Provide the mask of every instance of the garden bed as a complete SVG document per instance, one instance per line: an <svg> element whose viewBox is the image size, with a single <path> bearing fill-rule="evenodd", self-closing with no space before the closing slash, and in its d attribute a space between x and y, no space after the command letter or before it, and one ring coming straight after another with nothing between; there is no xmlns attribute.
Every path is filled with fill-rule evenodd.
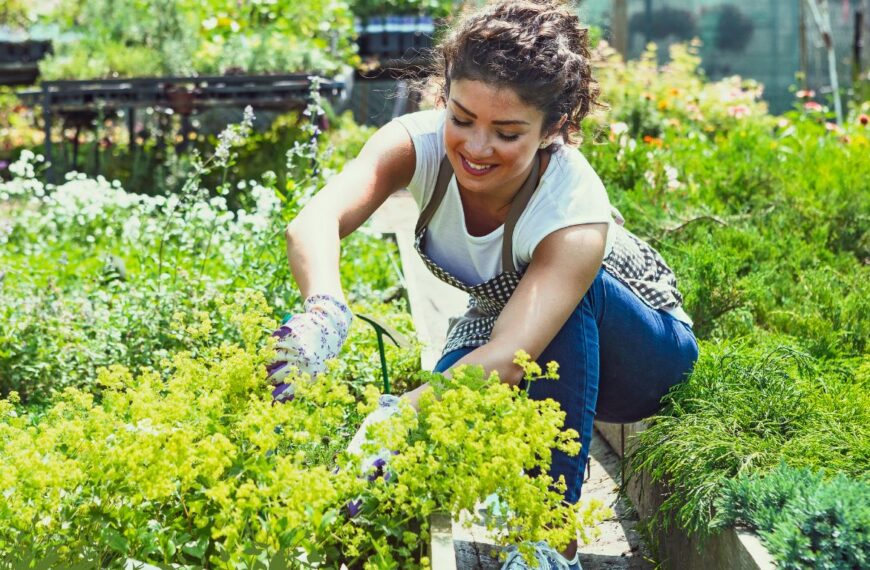
<svg viewBox="0 0 870 570"><path fill-rule="evenodd" d="M665 570L773 570L776 566L771 556L756 535L747 529L731 528L704 539L686 533L670 520L670 526L666 527L658 525L653 528L657 559ZM666 485L652 480L648 473L642 473L632 478L624 491L632 501L642 519L648 519L656 513L670 492ZM596 422L595 427L616 453L625 460L625 453L630 453L634 435L647 428L645 423L615 424Z"/></svg>

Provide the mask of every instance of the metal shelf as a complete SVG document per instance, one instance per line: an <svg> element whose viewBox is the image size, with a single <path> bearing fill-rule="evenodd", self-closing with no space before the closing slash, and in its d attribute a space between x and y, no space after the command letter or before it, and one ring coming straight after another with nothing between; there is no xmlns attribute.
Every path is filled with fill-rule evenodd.
<svg viewBox="0 0 870 570"><path fill-rule="evenodd" d="M184 77L151 77L116 79L43 81L40 89L18 91L18 95L26 106L42 106L45 134L45 157L48 164L48 178L53 181L51 132L53 119L57 116L81 119L99 115L107 116L121 110L125 110L131 135L136 109L146 107L171 108L185 118L194 112L221 106L251 106L257 109L286 110L303 107L308 103L312 86L312 76L305 74L283 74L279 75L239 75ZM320 78L319 93L325 97L336 98L344 93L345 83L339 80Z"/></svg>

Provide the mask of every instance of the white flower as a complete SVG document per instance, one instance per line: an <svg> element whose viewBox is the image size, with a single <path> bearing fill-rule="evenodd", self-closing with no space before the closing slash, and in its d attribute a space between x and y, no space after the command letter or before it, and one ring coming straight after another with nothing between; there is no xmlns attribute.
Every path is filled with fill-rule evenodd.
<svg viewBox="0 0 870 570"><path fill-rule="evenodd" d="M229 160L231 149L242 144L250 134L253 126L254 117L253 108L249 105L244 109L243 118L241 123L228 125L218 136L219 143L215 150L215 157L218 166L225 167Z"/></svg>
<svg viewBox="0 0 870 570"><path fill-rule="evenodd" d="M122 232L122 239L129 242L137 242L141 234L141 221L138 215L133 215L124 222Z"/></svg>
<svg viewBox="0 0 870 570"><path fill-rule="evenodd" d="M619 121L621 122L612 123L610 127L613 134L617 135L617 136L628 132L629 128L626 123Z"/></svg>
<svg viewBox="0 0 870 570"><path fill-rule="evenodd" d="M682 185L678 178L678 173L677 169L666 164L664 168L667 179L667 189L672 191L679 189Z"/></svg>

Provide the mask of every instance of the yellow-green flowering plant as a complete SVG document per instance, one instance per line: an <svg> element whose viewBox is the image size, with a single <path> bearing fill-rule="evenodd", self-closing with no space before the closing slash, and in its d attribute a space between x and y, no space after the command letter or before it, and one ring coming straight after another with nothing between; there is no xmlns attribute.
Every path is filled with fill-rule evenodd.
<svg viewBox="0 0 870 570"><path fill-rule="evenodd" d="M523 474L548 468L550 446L577 451L576 433L559 431L564 415L553 402L537 402L476 368L464 367L437 383L440 397L423 398L419 414L405 413L372 430L372 444L397 450L391 465L395 477L371 481L359 476L359 459L344 452L348 439L379 394L369 386L366 401L357 404L348 383L327 372L311 383L297 377L297 396L290 404L272 405L263 367L272 350L264 332L276 326L261 294L242 291L221 304L222 317L236 327L240 343L207 343L212 325L207 312L188 314L176 326L196 340L197 350L177 352L158 369L133 373L120 365L100 370L97 396L70 387L44 412L27 411L14 393L0 403L0 558L18 565L49 561L60 567L83 563L117 569L130 558L148 563L210 568L266 568L274 562L296 567L418 568L427 567L428 514L445 510L455 515L497 492L510 509L503 542L543 538L560 545L599 516L595 504L582 510L561 505L560 483ZM362 509L352 517L347 505L360 500ZM541 375L526 359L528 375Z"/></svg>

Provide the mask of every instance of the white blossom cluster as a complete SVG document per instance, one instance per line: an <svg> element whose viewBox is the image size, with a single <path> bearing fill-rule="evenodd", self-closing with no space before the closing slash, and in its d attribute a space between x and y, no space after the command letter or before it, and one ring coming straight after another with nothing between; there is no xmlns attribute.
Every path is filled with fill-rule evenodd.
<svg viewBox="0 0 870 570"><path fill-rule="evenodd" d="M254 115L251 105L245 107L242 122L238 124L229 124L218 136L218 146L216 147L214 156L217 167L226 167L229 162L232 149L241 145L247 139L251 132L253 127Z"/></svg>
<svg viewBox="0 0 870 570"><path fill-rule="evenodd" d="M213 254L219 254L225 263L234 266L242 262L241 255L244 246L267 238L280 222L281 201L272 188L256 180L241 182L238 187L250 197L252 208L230 211L224 196L200 196L194 199L187 199L176 196L148 196L126 192L118 181L110 182L101 176L92 178L80 173L67 173L65 182L55 187L44 184L36 178L32 165L36 158L22 155L21 166L16 168L14 179L0 183L0 203L27 204L15 209L17 214L0 236L0 244L5 242L17 226L35 239L31 249L45 249L58 234L73 232L89 243L101 238L117 239L132 247L142 249L143 244L152 247L166 237L183 250L202 251L204 242L208 242Z"/></svg>

